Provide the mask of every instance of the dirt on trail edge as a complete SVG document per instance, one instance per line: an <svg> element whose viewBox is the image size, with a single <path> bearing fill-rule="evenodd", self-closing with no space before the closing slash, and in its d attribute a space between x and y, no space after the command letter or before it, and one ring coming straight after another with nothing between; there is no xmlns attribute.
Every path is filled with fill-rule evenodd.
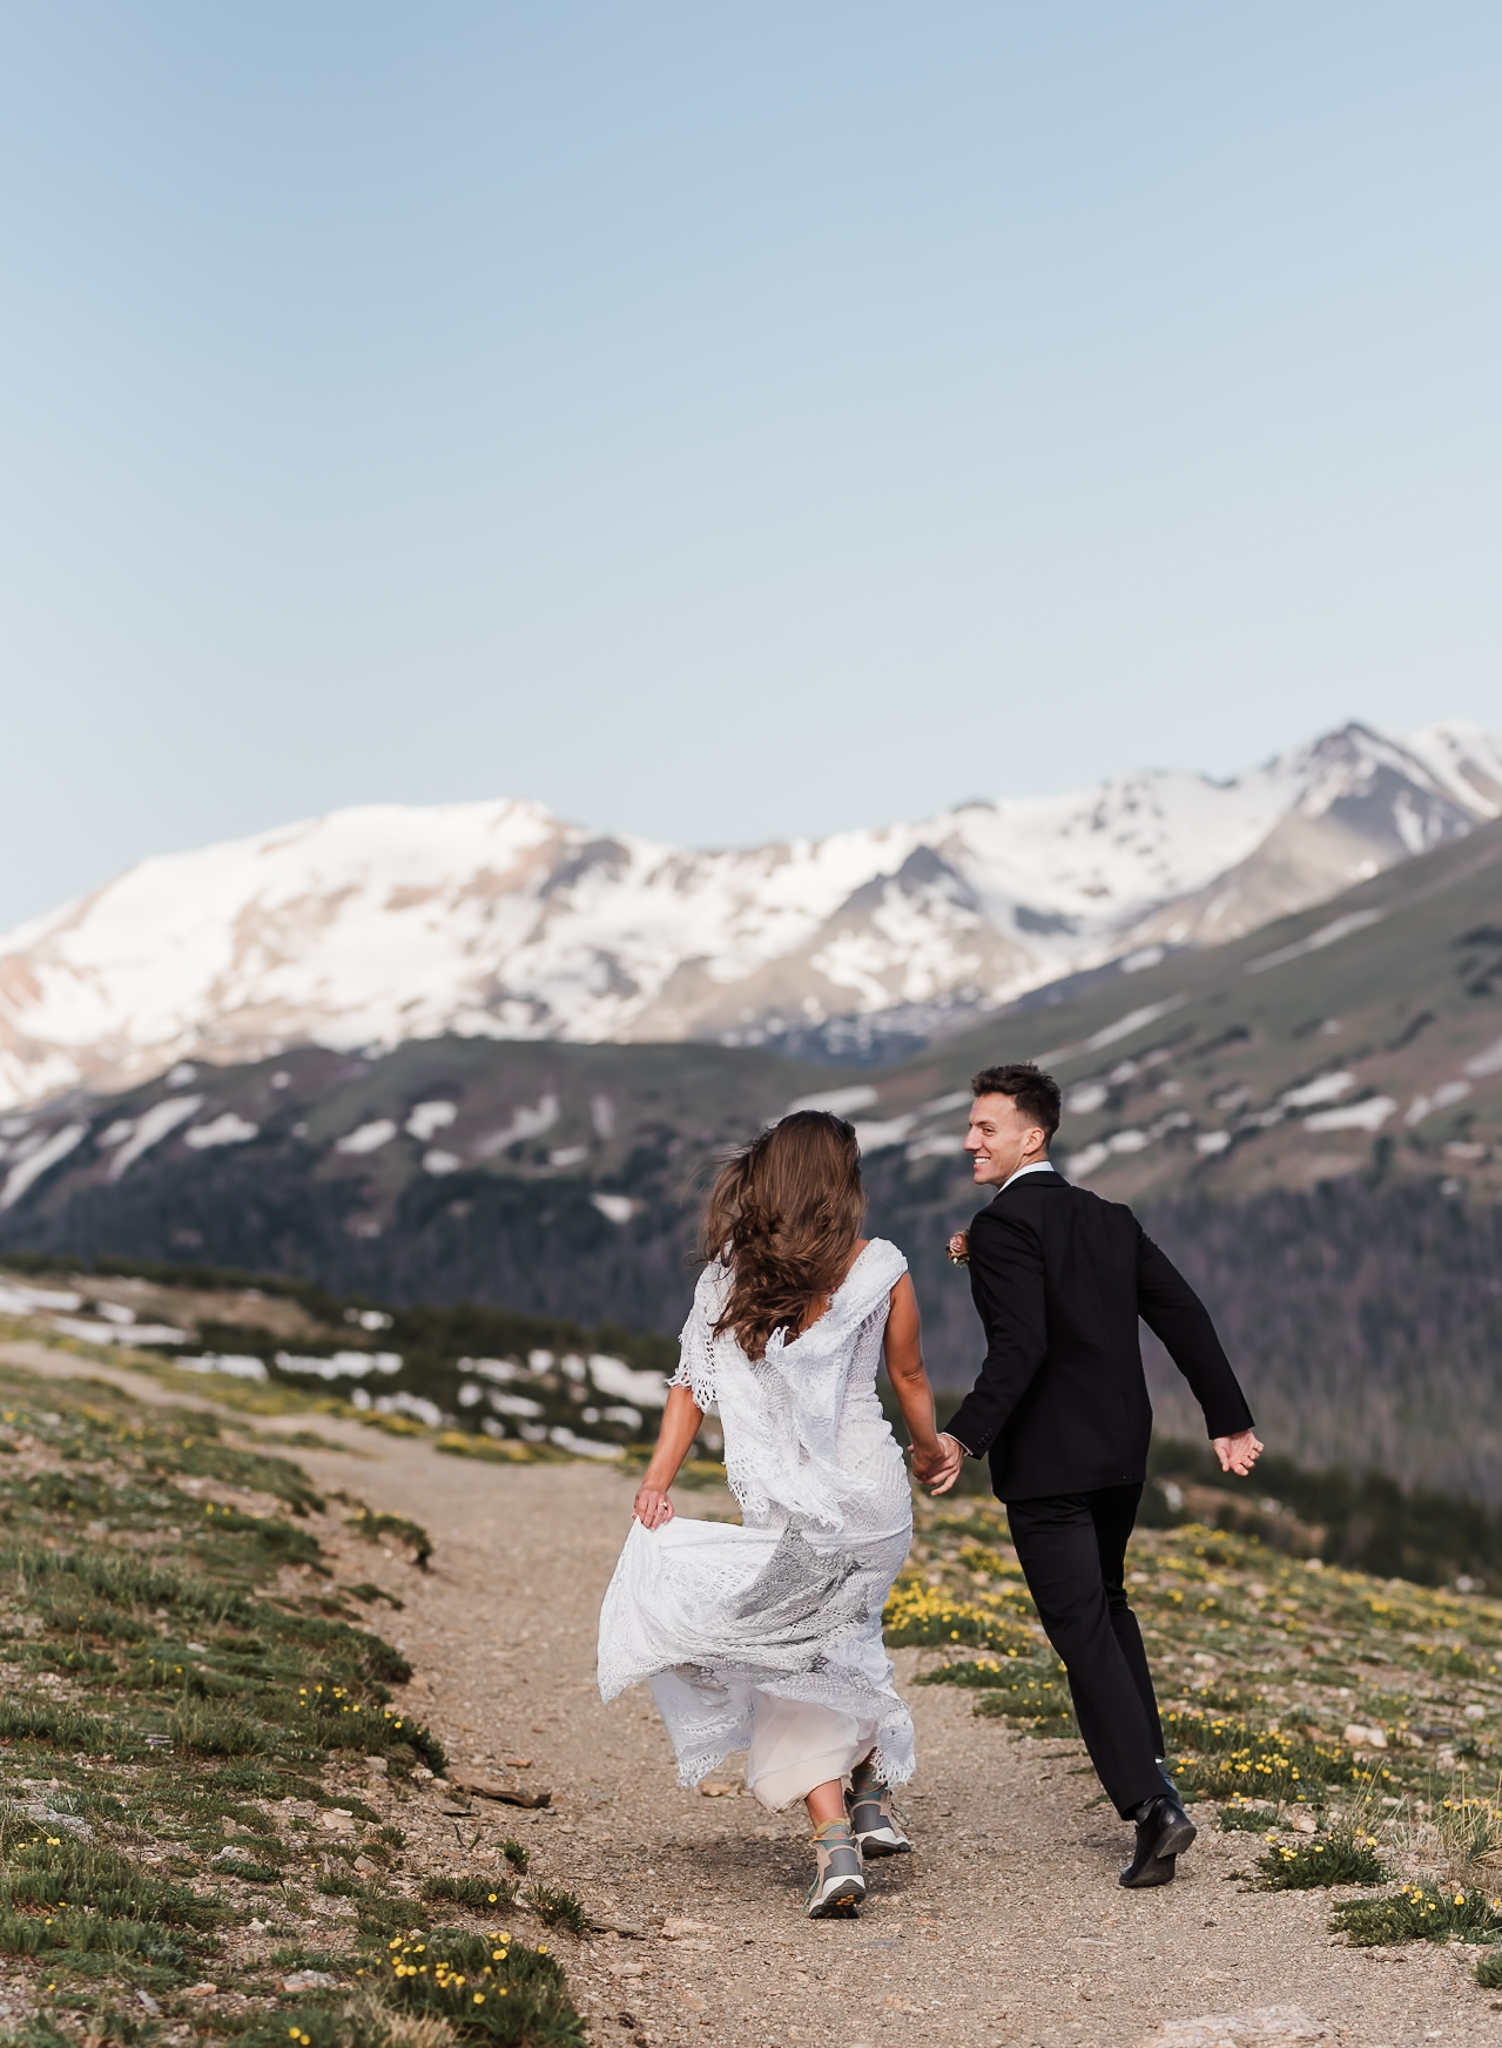
<svg viewBox="0 0 1502 2048"><path fill-rule="evenodd" d="M919 1776L900 1798L917 1851L871 1867L869 1897L857 1921L811 1924L801 1914L812 1861L802 1814L768 1817L726 1767L722 1797L680 1789L666 1736L644 1689L603 1707L594 1680L598 1607L629 1523L631 1483L619 1470L589 1464L506 1466L442 1457L424 1440L395 1438L319 1416L316 1430L343 1449L291 1451L316 1482L425 1525L436 1547L428 1570L364 1545L367 1567L406 1603L380 1627L414 1664L413 1703L447 1748L454 1778L486 1776L552 1795L539 1811L462 1798L435 1782L413 1792L453 1834L453 1875L501 1871L501 1840L517 1836L533 1854L532 1875L578 1893L603 1931L554 1943L594 2043L836 2044L848 2048L895 2042L1220 2048L1317 2041L1367 2048L1502 2042L1502 2008L1473 1982L1473 1948L1350 1949L1329 1935L1329 1892L1253 1893L1227 1879L1249 1861L1247 1836L1215 1832L1213 1808L1195 1808L1201 1837L1166 1890L1128 1894L1115 1884L1130 1832L1095 1799L1099 1789L1078 1743L1027 1739L974 1716L972 1698L949 1686L905 1688L918 1725ZM728 1495L687 1493L680 1513L729 1514ZM104 1371L136 1393L162 1395L137 1375ZM923 1652L896 1653L901 1684Z"/></svg>

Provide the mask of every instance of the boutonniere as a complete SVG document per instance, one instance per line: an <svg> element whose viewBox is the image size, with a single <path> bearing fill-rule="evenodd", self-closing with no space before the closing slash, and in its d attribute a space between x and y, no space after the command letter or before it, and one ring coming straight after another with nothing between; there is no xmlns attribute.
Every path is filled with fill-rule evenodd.
<svg viewBox="0 0 1502 2048"><path fill-rule="evenodd" d="M967 1266L969 1262L969 1244L968 1231L962 1230L953 1234L947 1242L947 1255L952 1264L959 1267Z"/></svg>

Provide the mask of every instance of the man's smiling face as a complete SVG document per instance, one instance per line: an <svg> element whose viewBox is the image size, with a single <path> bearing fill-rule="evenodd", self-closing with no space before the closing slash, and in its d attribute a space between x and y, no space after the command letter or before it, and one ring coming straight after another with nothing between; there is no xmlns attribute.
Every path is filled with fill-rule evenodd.
<svg viewBox="0 0 1502 2048"><path fill-rule="evenodd" d="M1047 1160L1047 1132L1020 1111L1012 1097L994 1093L976 1097L973 1103L964 1147L973 1158L973 1179L976 1185L1000 1187L1021 1167Z"/></svg>

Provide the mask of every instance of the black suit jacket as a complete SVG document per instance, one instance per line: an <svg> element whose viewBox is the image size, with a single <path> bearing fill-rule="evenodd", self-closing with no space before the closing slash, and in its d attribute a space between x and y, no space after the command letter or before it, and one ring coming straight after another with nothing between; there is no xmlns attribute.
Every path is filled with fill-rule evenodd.
<svg viewBox="0 0 1502 2048"><path fill-rule="evenodd" d="M1138 1316L1159 1336L1201 1404L1211 1438L1252 1427L1251 1413L1203 1304L1125 1205L1110 1203L1048 1171L1023 1175L974 1218L969 1235L969 1267L974 1298L989 1346L975 1386L946 1428L972 1454L989 1454L996 1494L1005 1501L1143 1482L1152 1418L1139 1345Z"/></svg>

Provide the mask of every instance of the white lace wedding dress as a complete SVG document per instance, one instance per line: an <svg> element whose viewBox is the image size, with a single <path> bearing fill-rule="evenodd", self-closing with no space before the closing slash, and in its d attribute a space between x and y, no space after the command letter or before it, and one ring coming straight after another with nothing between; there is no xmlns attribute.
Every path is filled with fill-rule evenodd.
<svg viewBox="0 0 1502 2048"><path fill-rule="evenodd" d="M894 1691L880 1623L887 1594L909 1551L912 1523L908 1473L874 1389L891 1294L907 1263L895 1246L875 1238L860 1252L826 1313L796 1340L774 1334L763 1360L751 1362L731 1334L712 1334L730 1284L726 1269L712 1262L699 1279L673 1384L687 1386L701 1409L717 1405L724 1435L727 1479L742 1509L742 1527L677 1517L654 1532L634 1520L601 1610L598 1672L601 1695L607 1702L636 1681L648 1680L677 1753L680 1783L697 1784L731 1752L749 1750L747 1783L766 1807L780 1811L820 1783L842 1776L874 1747L879 1775L890 1785L908 1781L915 1767L912 1717Z"/></svg>

